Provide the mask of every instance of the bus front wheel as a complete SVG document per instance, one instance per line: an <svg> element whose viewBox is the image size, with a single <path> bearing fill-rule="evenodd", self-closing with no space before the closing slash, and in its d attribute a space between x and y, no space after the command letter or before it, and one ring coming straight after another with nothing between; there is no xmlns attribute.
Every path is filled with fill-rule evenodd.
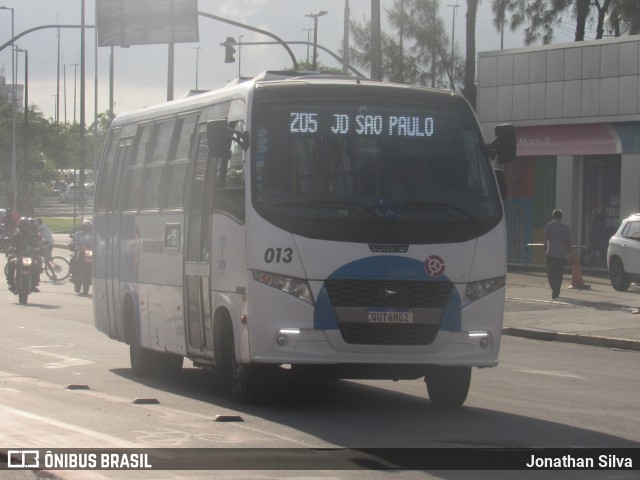
<svg viewBox="0 0 640 480"><path fill-rule="evenodd" d="M231 339L230 356L228 363L229 369L229 376L231 396L237 402L243 404L250 404L257 401L260 388L260 376L258 372L258 366L242 363L236 359L236 353L233 339Z"/></svg>
<svg viewBox="0 0 640 480"><path fill-rule="evenodd" d="M425 380L429 397L432 404L437 407L452 408L456 408L462 406L465 401L469 391L471 376L471 367L459 367L431 366L425 376Z"/></svg>

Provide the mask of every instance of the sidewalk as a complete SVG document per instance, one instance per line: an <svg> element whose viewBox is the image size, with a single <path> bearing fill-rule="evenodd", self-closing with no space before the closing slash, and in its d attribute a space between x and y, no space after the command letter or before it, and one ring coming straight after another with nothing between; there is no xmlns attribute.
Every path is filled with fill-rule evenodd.
<svg viewBox="0 0 640 480"><path fill-rule="evenodd" d="M575 289L569 288L572 281L572 275L565 274L560 297L553 301L545 272L538 270L528 270L511 268L507 276L507 304L505 313L503 334L545 340L569 342L623 349L640 350L640 315L635 314L640 306L640 286L632 285L627 292L615 291L607 278L588 276L582 278L584 284L591 288Z"/></svg>
<svg viewBox="0 0 640 480"><path fill-rule="evenodd" d="M538 268L511 267L507 275L507 304L504 320L503 334L545 340L569 342L640 351L640 314L632 314L640 309L640 286L632 285L627 292L618 292L613 289L607 277L583 276L583 283L591 286L587 289L570 289L572 275L565 275L560 297L553 301L545 272ZM65 234L53 234L58 254L65 255L70 253L63 249L69 242L69 236Z"/></svg>

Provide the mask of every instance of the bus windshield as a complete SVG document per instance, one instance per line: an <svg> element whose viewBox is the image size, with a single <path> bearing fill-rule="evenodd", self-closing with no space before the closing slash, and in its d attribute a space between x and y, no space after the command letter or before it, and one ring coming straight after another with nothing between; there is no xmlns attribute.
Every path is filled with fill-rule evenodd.
<svg viewBox="0 0 640 480"><path fill-rule="evenodd" d="M364 242L441 243L462 241L476 237L494 227L501 218L502 212L493 174L482 137L470 110L374 100L367 102L343 99L318 102L261 102L255 108L252 134L253 154L253 206L267 220L293 233L328 240Z"/></svg>

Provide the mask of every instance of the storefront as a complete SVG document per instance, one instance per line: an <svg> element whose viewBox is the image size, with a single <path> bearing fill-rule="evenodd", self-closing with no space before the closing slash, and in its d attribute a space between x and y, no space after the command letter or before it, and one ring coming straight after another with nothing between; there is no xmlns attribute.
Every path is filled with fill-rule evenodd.
<svg viewBox="0 0 640 480"><path fill-rule="evenodd" d="M553 208L560 208L565 212L564 219L571 226L573 241L581 253L583 267L606 268L606 254L608 242L623 218L640 210L640 49L638 39L619 39L483 53L479 54L478 115L487 139L492 139L494 125L511 122L516 127L518 160L504 166L509 196L505 203L509 240L508 258L510 263L544 263L544 256L542 247L544 225L549 221Z"/></svg>

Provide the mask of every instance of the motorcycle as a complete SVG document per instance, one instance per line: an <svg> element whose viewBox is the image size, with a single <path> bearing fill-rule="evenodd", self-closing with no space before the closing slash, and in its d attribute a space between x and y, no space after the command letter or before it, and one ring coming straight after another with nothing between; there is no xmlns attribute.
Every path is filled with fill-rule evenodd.
<svg viewBox="0 0 640 480"><path fill-rule="evenodd" d="M88 295L90 286L92 283L92 247L89 245L75 245L74 251L71 262L72 266L72 281L74 285L74 289L76 293L82 292L83 295Z"/></svg>
<svg viewBox="0 0 640 480"><path fill-rule="evenodd" d="M37 268L37 263L34 256L25 255L23 256L16 253L10 253L8 259L13 263L15 274L14 283L15 289L14 293L18 295L20 305L21 304L27 304L29 294L32 293L33 284L32 277L32 272L33 268Z"/></svg>

